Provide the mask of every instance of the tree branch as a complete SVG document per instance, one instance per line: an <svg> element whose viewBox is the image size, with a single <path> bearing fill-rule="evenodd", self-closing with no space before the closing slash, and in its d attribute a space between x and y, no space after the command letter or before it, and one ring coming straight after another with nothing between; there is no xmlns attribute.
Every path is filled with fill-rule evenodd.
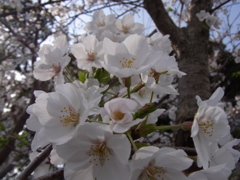
<svg viewBox="0 0 240 180"><path fill-rule="evenodd" d="M149 14L153 20L159 31L164 35L168 34L170 35L170 39L173 43L177 43L179 41L179 37L182 37L178 34L180 33L180 28L178 28L170 17L168 13L164 7L162 0L144 0L144 7Z"/></svg>
<svg viewBox="0 0 240 180"><path fill-rule="evenodd" d="M224 5L231 1L232 0L228 0L220 4L216 7L211 10L210 12L211 14L215 11L220 8Z"/></svg>
<svg viewBox="0 0 240 180"><path fill-rule="evenodd" d="M53 172L43 176L39 177L33 180L64 180L64 175L63 171L64 173L63 169L60 169L60 170Z"/></svg>
<svg viewBox="0 0 240 180"><path fill-rule="evenodd" d="M26 180L28 176L30 176L33 171L48 157L52 149L52 145L50 145L45 149L43 150L41 154L34 159L24 170L16 179L17 180Z"/></svg>

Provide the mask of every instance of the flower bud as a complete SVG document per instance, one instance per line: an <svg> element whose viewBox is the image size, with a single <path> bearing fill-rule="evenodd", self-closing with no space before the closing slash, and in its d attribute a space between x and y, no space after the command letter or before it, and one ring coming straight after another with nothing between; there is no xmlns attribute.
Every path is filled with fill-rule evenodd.
<svg viewBox="0 0 240 180"><path fill-rule="evenodd" d="M182 123L182 127L181 128L185 131L190 131L192 127L193 122L191 121L186 121Z"/></svg>

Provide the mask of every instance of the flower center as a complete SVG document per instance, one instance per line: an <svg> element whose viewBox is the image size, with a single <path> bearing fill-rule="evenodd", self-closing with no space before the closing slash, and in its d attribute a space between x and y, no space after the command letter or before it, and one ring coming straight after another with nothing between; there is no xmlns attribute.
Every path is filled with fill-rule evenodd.
<svg viewBox="0 0 240 180"><path fill-rule="evenodd" d="M86 55L88 55L88 61L94 61L95 57L95 53L94 52L90 52Z"/></svg>
<svg viewBox="0 0 240 180"><path fill-rule="evenodd" d="M64 115L59 116L58 118L61 120L59 121L63 123L62 126L66 126L71 125L76 126L78 124L79 120L79 115L75 110L74 108L70 107L64 107L64 109L59 111Z"/></svg>
<svg viewBox="0 0 240 180"><path fill-rule="evenodd" d="M110 150L110 148L109 150L104 142L103 143L91 145L90 148L89 157L92 157L90 161L88 162L94 164L95 164L95 166L101 165L102 166L104 165L105 161L109 161L110 159L109 155L111 155Z"/></svg>
<svg viewBox="0 0 240 180"><path fill-rule="evenodd" d="M59 75L58 74L61 70L61 66L59 64L59 66L52 64L52 67L55 74L53 75L55 76Z"/></svg>
<svg viewBox="0 0 240 180"><path fill-rule="evenodd" d="M125 114L119 111L115 111L114 113L113 111L114 120L118 120L117 121L122 119L123 118Z"/></svg>
<svg viewBox="0 0 240 180"><path fill-rule="evenodd" d="M215 121L214 123L214 121L211 117L203 117L199 119L198 122L199 127L201 131L202 132L207 135L210 136L214 135L213 134Z"/></svg>
<svg viewBox="0 0 240 180"><path fill-rule="evenodd" d="M163 176L165 173L166 172L163 167L159 167L150 166L146 167L143 171L143 172L141 176L144 177L141 179L152 180L158 180L160 177L161 179L162 180L166 179Z"/></svg>
<svg viewBox="0 0 240 180"><path fill-rule="evenodd" d="M137 59L133 57L134 58L128 59L123 57L122 60L119 61L122 67L125 68L132 68L133 62Z"/></svg>
<svg viewBox="0 0 240 180"><path fill-rule="evenodd" d="M98 22L97 25L99 27L101 27L105 26L105 22L103 20L102 22Z"/></svg>
<svg viewBox="0 0 240 180"><path fill-rule="evenodd" d="M124 26L123 24L122 28L122 32L126 34L127 33L129 32L129 27L128 26Z"/></svg>

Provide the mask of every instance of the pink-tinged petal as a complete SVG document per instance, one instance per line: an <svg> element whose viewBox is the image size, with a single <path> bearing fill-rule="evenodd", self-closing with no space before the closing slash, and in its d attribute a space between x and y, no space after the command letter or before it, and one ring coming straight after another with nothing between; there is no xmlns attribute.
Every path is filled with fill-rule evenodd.
<svg viewBox="0 0 240 180"><path fill-rule="evenodd" d="M79 180L79 178L86 180L94 180L93 173L92 174L92 169L91 167L84 169L76 170L72 170L66 167L65 169L64 167L64 178L68 180Z"/></svg>
<svg viewBox="0 0 240 180"><path fill-rule="evenodd" d="M122 19L122 24L125 26L132 27L134 24L134 16L130 14L128 14L124 15L124 17Z"/></svg>
<svg viewBox="0 0 240 180"><path fill-rule="evenodd" d="M189 179L192 180L200 179L203 180L211 180L215 179L220 180L227 180L231 173L233 173L224 165L226 164L222 164L220 165L211 167L207 169L202 170L194 172L189 175Z"/></svg>
<svg viewBox="0 0 240 180"><path fill-rule="evenodd" d="M95 179L102 180L128 180L130 175L130 173L126 165L121 164L120 162L114 159L109 161L108 161L103 165L105 166L101 166L98 168L94 168L93 171L93 175Z"/></svg>
<svg viewBox="0 0 240 180"><path fill-rule="evenodd" d="M56 149L53 149L50 154L50 162L55 165L61 165L65 163L64 159L63 159L57 154Z"/></svg>
<svg viewBox="0 0 240 180"><path fill-rule="evenodd" d="M136 60L140 63L138 64L143 64L144 61L146 61L146 58L149 52L149 48L146 40L145 37L137 35L130 35L129 37L125 39L123 43L124 43L128 50L131 55L134 55L138 57L140 58Z"/></svg>
<svg viewBox="0 0 240 180"><path fill-rule="evenodd" d="M180 171L178 171L174 169L170 168L165 168L164 166L164 172L165 170L164 174L163 174L159 177L157 176L156 178L159 180L165 179L174 180L188 180L188 178Z"/></svg>
<svg viewBox="0 0 240 180"><path fill-rule="evenodd" d="M96 48L99 44L99 42L95 36L88 36L84 38L83 43L85 47L85 48L87 51L96 52Z"/></svg>
<svg viewBox="0 0 240 180"><path fill-rule="evenodd" d="M71 51L73 55L74 55L76 59L86 59L88 58L87 53L85 49L85 46L81 43L77 43L79 44L75 44L71 46Z"/></svg>
<svg viewBox="0 0 240 180"><path fill-rule="evenodd" d="M117 19L115 24L118 29L121 30L122 28L122 20L121 19Z"/></svg>
<svg viewBox="0 0 240 180"><path fill-rule="evenodd" d="M159 148L154 146L149 146L147 147L143 147L138 150L133 157L133 159L131 165L131 171L133 171L135 169L143 169L148 166L148 165L152 159L152 155L159 150Z"/></svg>
<svg viewBox="0 0 240 180"><path fill-rule="evenodd" d="M34 78L35 78L42 81L46 81L51 79L55 74L55 73L52 68L51 66L50 68L50 66L46 64L41 64L43 65L38 66L38 68L35 68L33 72Z"/></svg>
<svg viewBox="0 0 240 180"><path fill-rule="evenodd" d="M180 171L184 170L188 168L192 165L193 160L192 160L186 156L188 155L182 150L178 150L171 148L164 147L164 148L159 149L159 150L156 154L156 159L155 166L157 166L167 168L171 168Z"/></svg>
<svg viewBox="0 0 240 180"><path fill-rule="evenodd" d="M68 50L69 44L68 45L67 39L65 35L61 35L59 36L55 39L54 46L59 49L61 50L63 56Z"/></svg>
<svg viewBox="0 0 240 180"><path fill-rule="evenodd" d="M117 70L119 71L115 71L115 73L114 73L117 77L122 78L130 77L131 76L140 74L141 72L140 73L137 69L131 68L124 68L122 69Z"/></svg>
<svg viewBox="0 0 240 180"><path fill-rule="evenodd" d="M50 143L51 143L48 137L45 132L45 129L43 128L41 128L40 131L39 131L35 134L34 138L31 143L31 147L32 151L36 151L38 148L43 147L49 144Z"/></svg>
<svg viewBox="0 0 240 180"><path fill-rule="evenodd" d="M103 41L103 47L105 52L110 55L115 56L116 52L116 48L119 44L120 43L116 43L107 38L106 37Z"/></svg>
<svg viewBox="0 0 240 180"><path fill-rule="evenodd" d="M127 164L128 162L129 157L131 152L131 145L129 141L124 134L117 134L113 136L109 136L107 143L107 146L112 148L111 149L113 150L115 158L122 164ZM116 136L118 139L118 141L115 140Z"/></svg>
<svg viewBox="0 0 240 180"><path fill-rule="evenodd" d="M129 30L133 33L139 34L143 33L144 29L144 25L140 23L135 23L133 24L134 26Z"/></svg>
<svg viewBox="0 0 240 180"><path fill-rule="evenodd" d="M124 133L128 131L131 127L129 124L123 124L113 123L111 120L110 123L110 127L113 132L118 133Z"/></svg>

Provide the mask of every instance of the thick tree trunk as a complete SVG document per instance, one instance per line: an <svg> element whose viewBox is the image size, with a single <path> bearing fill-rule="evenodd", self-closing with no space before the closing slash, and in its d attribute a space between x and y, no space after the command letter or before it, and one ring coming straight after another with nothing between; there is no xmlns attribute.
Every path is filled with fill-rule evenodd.
<svg viewBox="0 0 240 180"><path fill-rule="evenodd" d="M179 69L188 74L180 79L179 78L178 89L179 93L178 102L177 119L176 124L181 123L187 120L193 120L195 114L197 110L197 105L195 97L198 95L203 99L207 99L210 94L210 87L208 67L208 50L209 32L209 28L204 22L200 22L196 16L196 14L202 10L210 11L212 6L211 0L192 0L192 1L189 7L189 21L187 27L181 28L177 27L173 22L166 11L161 0L144 0L144 6L145 8L152 18L160 32L165 35L166 34L170 34L170 39L172 43L178 61ZM190 133L188 132L178 131L176 135L175 142L175 146L191 146L191 141L189 144L189 139Z"/></svg>

